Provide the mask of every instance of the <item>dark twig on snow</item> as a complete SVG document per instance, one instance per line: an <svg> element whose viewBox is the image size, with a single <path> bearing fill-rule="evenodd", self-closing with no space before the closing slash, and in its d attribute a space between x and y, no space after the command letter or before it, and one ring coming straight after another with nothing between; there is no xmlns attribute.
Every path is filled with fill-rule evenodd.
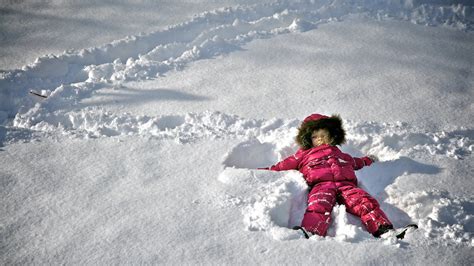
<svg viewBox="0 0 474 266"><path fill-rule="evenodd" d="M29 93L39 97L46 98L48 97L44 95L43 95L32 90L29 92Z"/></svg>

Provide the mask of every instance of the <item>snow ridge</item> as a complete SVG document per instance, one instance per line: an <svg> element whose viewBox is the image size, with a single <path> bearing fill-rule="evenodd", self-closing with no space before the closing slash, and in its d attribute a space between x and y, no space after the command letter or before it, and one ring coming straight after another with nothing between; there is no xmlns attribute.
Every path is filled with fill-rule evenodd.
<svg viewBox="0 0 474 266"><path fill-rule="evenodd" d="M17 116L15 122L18 127L53 134L65 135L74 138L90 138L137 135L174 140L180 143L188 143L206 139L213 139L234 138L244 140L241 144L234 149L235 156L230 156L228 160L229 166L247 167L251 168L260 162L267 162L281 159L292 154L297 148L294 143L294 137L301 121L294 119L290 120L278 119L247 119L234 115L217 112L189 113L184 115L138 116L129 113L117 114L95 107L69 111L46 112L43 106L37 105L30 110L34 115ZM389 160L406 156L411 156L418 152L428 152L432 155L439 155L457 159L463 159L469 156L474 148L474 131L462 128L457 128L451 131L426 132L405 123L394 123L356 122L345 120L345 126L348 136L347 149L355 149L367 154L375 154L383 160ZM241 154L248 154L247 161L240 161ZM252 159L251 154L255 154L257 158ZM10 142L19 141L11 138ZM267 155L262 157L263 152Z"/></svg>
<svg viewBox="0 0 474 266"><path fill-rule="evenodd" d="M34 116L25 115L16 117L15 122L18 127L50 134L63 135L75 138L91 138L121 136L137 135L174 140L180 143L188 143L206 139L213 139L234 138L244 140L241 144L234 148L235 156L230 156L227 162L229 166L255 168L260 163L266 163L281 159L292 154L297 148L293 140L301 121L294 119L290 120L278 119L247 119L219 112L188 113L183 115L137 116L128 113L116 114L97 107L91 107L65 112L61 110L50 113L44 111L41 105L37 105L28 112L35 112ZM395 123L355 122L347 119L344 123L348 136L348 142L345 148L359 150L366 154L375 154L383 160L389 160L406 156L411 156L419 152L427 152L432 155L439 155L457 159L463 159L471 155L474 149L474 133L471 129L457 128L450 131L427 132L406 123ZM242 154L247 154L245 161L242 161ZM12 138L6 142L20 141Z"/></svg>

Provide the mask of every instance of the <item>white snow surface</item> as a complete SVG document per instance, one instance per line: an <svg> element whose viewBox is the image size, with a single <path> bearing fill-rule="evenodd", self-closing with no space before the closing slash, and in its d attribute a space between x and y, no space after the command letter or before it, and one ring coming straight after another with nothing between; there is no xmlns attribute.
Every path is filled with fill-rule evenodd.
<svg viewBox="0 0 474 266"><path fill-rule="evenodd" d="M0 137L0 177L2 206L0 220L0 260L2 264L296 264L377 265L381 264L436 265L474 265L474 200L473 196L474 94L474 5L469 1L406 0L306 1L84 1L80 4L56 0L52 1L8 1L1 4ZM340 148L354 156L376 155L380 161L357 172L360 185L374 196L397 228L413 222L420 226L400 241L390 236L378 239L366 232L358 218L347 213L344 206L336 206L332 214L334 219L327 237L312 236L308 241L291 228L300 223L306 207L307 185L298 171L274 172L255 169L269 166L297 151L294 137L303 118L312 113L341 114L349 141Z"/></svg>

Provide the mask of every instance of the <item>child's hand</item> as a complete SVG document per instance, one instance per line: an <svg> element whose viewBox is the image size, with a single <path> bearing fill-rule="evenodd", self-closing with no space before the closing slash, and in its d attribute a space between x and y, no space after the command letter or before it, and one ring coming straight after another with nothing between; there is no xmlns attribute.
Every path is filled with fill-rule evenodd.
<svg viewBox="0 0 474 266"><path fill-rule="evenodd" d="M378 161L378 158L376 156L372 155L367 155L369 156L366 156L359 159L362 159L364 166L369 166L373 163Z"/></svg>
<svg viewBox="0 0 474 266"><path fill-rule="evenodd" d="M367 157L371 160L373 161L371 162L378 162L379 160L377 156L373 155L368 155Z"/></svg>

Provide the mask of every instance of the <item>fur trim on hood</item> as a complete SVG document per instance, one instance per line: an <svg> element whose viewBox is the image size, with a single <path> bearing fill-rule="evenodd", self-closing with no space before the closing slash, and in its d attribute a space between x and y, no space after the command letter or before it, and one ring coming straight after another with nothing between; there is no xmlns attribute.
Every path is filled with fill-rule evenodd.
<svg viewBox="0 0 474 266"><path fill-rule="evenodd" d="M313 114L305 118L298 130L298 134L296 137L296 141L299 146L304 150L309 149L313 147L312 142L311 136L314 131L320 129L324 129L328 130L329 134L333 141L332 141L331 145L340 145L346 142L345 135L345 131L342 125L342 120L339 115L333 115L330 117L323 115L317 114Z"/></svg>

